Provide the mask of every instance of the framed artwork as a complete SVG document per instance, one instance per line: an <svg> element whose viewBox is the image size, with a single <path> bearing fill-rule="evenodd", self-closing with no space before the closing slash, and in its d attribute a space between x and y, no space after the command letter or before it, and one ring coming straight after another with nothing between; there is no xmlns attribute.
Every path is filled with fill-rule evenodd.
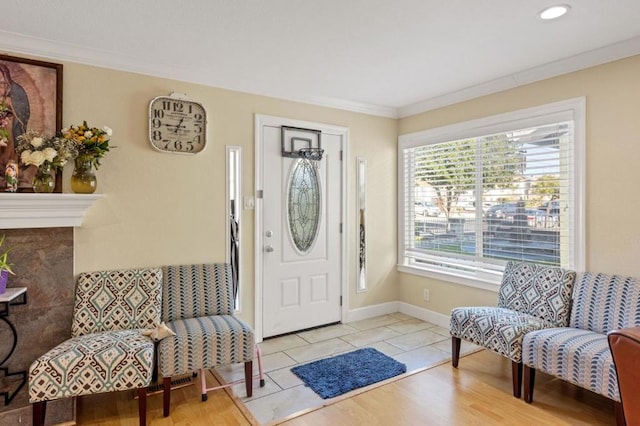
<svg viewBox="0 0 640 426"><path fill-rule="evenodd" d="M3 128L6 136L6 147L0 147L0 191L4 191L7 185L4 176L6 164L10 161L15 161L19 163L18 183L18 192L32 192L32 182L36 172L35 166L25 166L20 164L19 159L14 147L17 137L29 129L38 131L43 134L52 136L62 128L62 64L58 64L3 55L0 55L0 103L11 113L5 121ZM60 169L56 177L56 184L54 192L61 192L62 185Z"/></svg>

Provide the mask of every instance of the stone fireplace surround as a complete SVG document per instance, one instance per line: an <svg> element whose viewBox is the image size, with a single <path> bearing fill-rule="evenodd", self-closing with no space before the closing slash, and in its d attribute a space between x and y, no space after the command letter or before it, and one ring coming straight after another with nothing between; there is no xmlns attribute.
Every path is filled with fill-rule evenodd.
<svg viewBox="0 0 640 426"><path fill-rule="evenodd" d="M62 194L0 193L0 235L6 235L5 246L11 248L10 261L16 274L9 277L8 287L27 287L27 305L10 307L10 319L16 328L18 336L18 344L12 356L3 367L8 367L10 372L28 370L30 364L39 356L70 337L75 284L73 254L73 227L81 227L84 214L94 201L100 198L100 194L81 195L77 194ZM26 383L9 405L4 406L4 399L0 399L0 424L32 424L31 407L28 401L28 391ZM70 398L49 403L47 407L47 425L75 421L75 401ZM0 322L0 360L9 352L12 339L10 331L4 322ZM15 389L14 381L0 377L0 391Z"/></svg>

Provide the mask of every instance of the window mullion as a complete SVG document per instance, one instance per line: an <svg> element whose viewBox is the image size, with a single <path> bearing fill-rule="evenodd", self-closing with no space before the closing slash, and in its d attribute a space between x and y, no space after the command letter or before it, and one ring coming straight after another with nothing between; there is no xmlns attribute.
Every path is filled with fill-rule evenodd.
<svg viewBox="0 0 640 426"><path fill-rule="evenodd" d="M475 225L476 259L482 259L484 255L483 250L483 168L483 163L482 138L475 138L475 152L476 172L474 193L475 211L475 219L476 227Z"/></svg>

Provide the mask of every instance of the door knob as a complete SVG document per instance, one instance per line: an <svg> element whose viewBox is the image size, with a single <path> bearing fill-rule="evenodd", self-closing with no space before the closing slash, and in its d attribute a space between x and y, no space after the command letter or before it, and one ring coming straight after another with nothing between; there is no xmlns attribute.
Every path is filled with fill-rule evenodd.
<svg viewBox="0 0 640 426"><path fill-rule="evenodd" d="M267 252L273 252L274 250L273 246L271 245L267 245L264 247L264 251Z"/></svg>

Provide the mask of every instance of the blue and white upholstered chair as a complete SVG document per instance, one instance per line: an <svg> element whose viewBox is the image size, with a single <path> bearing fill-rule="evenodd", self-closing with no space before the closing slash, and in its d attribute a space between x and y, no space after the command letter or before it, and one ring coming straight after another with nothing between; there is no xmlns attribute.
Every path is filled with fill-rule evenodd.
<svg viewBox="0 0 640 426"><path fill-rule="evenodd" d="M44 425L46 402L63 398L98 393L137 389L139 400L139 425L146 425L146 389L151 380L154 363L154 343L140 332L144 329L151 328L160 322L162 270L158 269L133 269L127 270L80 273L77 283L72 324L72 338L60 344L40 357L31 364L29 371L29 398L33 406L33 425Z"/></svg>
<svg viewBox="0 0 640 426"><path fill-rule="evenodd" d="M532 402L536 370L547 373L615 401L618 417L621 413L619 383L613 358L606 336L611 331L640 326L640 285L636 277L630 277L589 272L580 272L577 277L573 293L573 303L569 323L566 327L532 332L523 339L524 387L524 398L526 402Z"/></svg>
<svg viewBox="0 0 640 426"><path fill-rule="evenodd" d="M200 371L203 401L207 400L207 390L204 369L244 362L247 397L252 395L253 364L255 340L252 328L234 315L234 297L231 265L222 263L207 264L171 266L163 267L163 306L162 319L175 334L160 341L158 348L158 370L163 379L163 413L166 418L170 412L171 377L183 375ZM261 378L260 386L265 384Z"/></svg>
<svg viewBox="0 0 640 426"><path fill-rule="evenodd" d="M555 327L566 327L569 321L572 290L574 284L576 273L559 267L509 261L506 266L498 295L498 307L459 307L452 310L450 322L450 332L452 336L452 366L458 368L461 339L477 344L508 358L512 361L513 396L520 398L522 386L522 344L524 335L531 331Z"/></svg>

